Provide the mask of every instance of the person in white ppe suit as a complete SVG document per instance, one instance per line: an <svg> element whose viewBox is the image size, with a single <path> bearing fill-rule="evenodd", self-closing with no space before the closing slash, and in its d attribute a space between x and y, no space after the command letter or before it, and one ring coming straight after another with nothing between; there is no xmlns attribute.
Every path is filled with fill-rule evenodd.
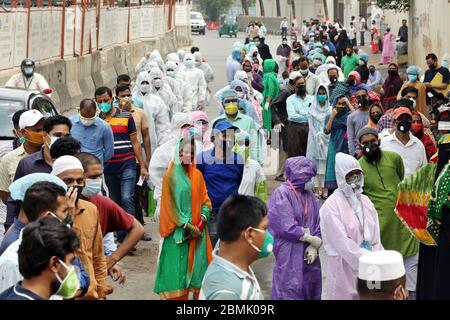
<svg viewBox="0 0 450 320"><path fill-rule="evenodd" d="M30 59L24 59L21 64L21 73L15 74L6 82L5 87L24 88L34 90L38 90L42 92L46 89L50 89L49 84L41 74L35 72L35 63Z"/></svg>
<svg viewBox="0 0 450 320"><path fill-rule="evenodd" d="M151 93L151 76L146 72L141 72L137 77L135 90L133 93L133 98L142 102L144 111L145 111L149 125L152 154L155 149L170 139L170 124L168 108L160 97Z"/></svg>
<svg viewBox="0 0 450 320"><path fill-rule="evenodd" d="M177 51L177 54L180 62L184 62L187 52L184 50L181 49Z"/></svg>
<svg viewBox="0 0 450 320"><path fill-rule="evenodd" d="M172 61L176 63L178 67L177 73L176 77L181 80L186 81L186 68L184 64L185 63L181 63L180 59L177 53L173 52L167 55L167 62L170 61Z"/></svg>
<svg viewBox="0 0 450 320"><path fill-rule="evenodd" d="M177 113L181 110L181 106L169 86L166 82L163 72L158 68L153 68L149 74L151 78L151 88L150 92L160 97L165 103L168 108L169 114L169 119L172 119L173 114Z"/></svg>
<svg viewBox="0 0 450 320"><path fill-rule="evenodd" d="M234 80L238 80L242 81L247 84L249 88L249 94L251 94L253 98L261 104L263 100L263 98L262 94L258 91L252 88L248 84L250 83L247 73L245 71L241 70L241 71L236 72L234 79ZM218 90L214 96L214 98L220 106L220 110L222 110L222 98L223 92L224 92L230 89L230 85L228 85L222 88L223 89Z"/></svg>
<svg viewBox="0 0 450 320"><path fill-rule="evenodd" d="M136 70L135 68L136 74L142 73L141 72L145 71L146 66L151 60L151 52L147 52L145 56L140 60L136 66Z"/></svg>
<svg viewBox="0 0 450 320"><path fill-rule="evenodd" d="M191 107L192 101L192 92L189 85L182 79L177 77L179 71L179 67L176 62L172 61L168 61L165 66L166 66L166 80L168 84L179 101L181 108L181 112L189 112Z"/></svg>
<svg viewBox="0 0 450 320"><path fill-rule="evenodd" d="M160 200L162 193L162 183L163 177L168 168L169 164L173 160L174 152L176 146L183 129L193 126L188 113L177 113L173 115L172 124L172 129L169 140L165 143L157 148L152 154L151 160L149 166L149 174L151 182L154 187L154 199L157 205L155 213L155 217L158 218L160 210Z"/></svg>
<svg viewBox="0 0 450 320"><path fill-rule="evenodd" d="M190 84L192 92L192 100L191 111L200 110L204 110L205 105L206 93L206 87L207 89L205 78L203 72L199 69L195 68L195 59L193 55L189 53L185 57L184 64L186 67L186 82Z"/></svg>
<svg viewBox="0 0 450 320"><path fill-rule="evenodd" d="M150 55L150 60L153 61L156 59L162 59L162 57L160 53L157 49L156 49L152 51Z"/></svg>
<svg viewBox="0 0 450 320"><path fill-rule="evenodd" d="M214 80L214 72L210 65L207 63L202 61L203 59L201 52L198 51L194 53L195 63L196 68L200 69L203 72L207 86L207 89L206 104L208 104L210 99L211 94L211 90L210 85Z"/></svg>

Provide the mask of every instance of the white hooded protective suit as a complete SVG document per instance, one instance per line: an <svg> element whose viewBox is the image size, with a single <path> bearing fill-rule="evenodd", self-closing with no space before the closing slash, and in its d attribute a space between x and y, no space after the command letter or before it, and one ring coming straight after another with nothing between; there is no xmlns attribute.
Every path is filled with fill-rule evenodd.
<svg viewBox="0 0 450 320"><path fill-rule="evenodd" d="M177 77L179 71L179 67L176 62L169 60L166 64L166 70L174 70L172 71L175 72L171 75L166 71L166 80L169 86L171 87L172 91L175 95L181 106L181 112L190 112L190 107L192 103L192 93L190 88L186 82L180 78Z"/></svg>
<svg viewBox="0 0 450 320"><path fill-rule="evenodd" d="M133 97L143 103L144 108L143 108L146 114L149 125L152 153L159 146L166 142L170 137L170 124L168 108L160 97L151 93L151 76L146 72L141 72L137 78L135 90L133 93ZM148 85L142 85L144 81L148 82Z"/></svg>
<svg viewBox="0 0 450 320"><path fill-rule="evenodd" d="M160 97L165 103L168 108L169 112L169 119L172 119L172 115L180 111L181 110L181 106L167 83L164 75L162 71L158 68L154 68L150 71L151 83L151 93L152 93ZM161 85L158 89L155 85L155 80L161 79Z"/></svg>
<svg viewBox="0 0 450 320"><path fill-rule="evenodd" d="M190 84L192 92L192 100L191 111L197 110L198 106L202 104L202 108L204 108L205 101L206 97L206 87L207 89L205 78L203 72L199 69L195 67L195 57L191 54L186 54L184 62L186 66L186 82ZM187 63L188 61L192 61L192 66L188 68Z"/></svg>

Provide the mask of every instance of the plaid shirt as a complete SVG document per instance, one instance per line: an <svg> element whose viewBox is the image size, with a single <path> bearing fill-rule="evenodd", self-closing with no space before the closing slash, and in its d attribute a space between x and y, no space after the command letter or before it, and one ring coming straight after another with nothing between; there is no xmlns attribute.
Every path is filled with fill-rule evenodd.
<svg viewBox="0 0 450 320"><path fill-rule="evenodd" d="M377 125L377 132L380 133L385 129L389 129L393 128L393 119L391 114L386 114L388 115L383 115L380 119Z"/></svg>

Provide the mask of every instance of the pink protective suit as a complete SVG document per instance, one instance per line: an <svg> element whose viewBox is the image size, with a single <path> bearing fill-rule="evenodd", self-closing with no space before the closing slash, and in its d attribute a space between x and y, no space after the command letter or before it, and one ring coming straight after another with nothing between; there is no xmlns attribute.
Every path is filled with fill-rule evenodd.
<svg viewBox="0 0 450 320"><path fill-rule="evenodd" d="M359 257L369 251L361 247L364 240L368 241L371 245L373 250L383 250L380 239L380 231L377 212L373 204L368 197L362 194L362 187L355 190L346 183L345 176L350 172L356 169L362 170L359 164L355 158L343 153L337 153L335 166L338 189L329 197L320 210L320 225L323 243L328 259L328 266L326 278L326 291L328 300L355 300L359 299L356 287L357 283ZM362 230L364 220L364 237Z"/></svg>
<svg viewBox="0 0 450 320"><path fill-rule="evenodd" d="M272 294L272 300L320 300L322 287L321 265L318 257L314 264L308 265L304 260L305 250L310 244L299 239L305 235L305 228L309 229L311 235L321 237L319 218L320 202L311 191L305 189L305 184L315 176L317 171L315 164L310 160L304 157L297 157L286 160L285 169L288 181L276 189L269 200L269 211L268 215L269 223L269 228L275 239L274 252L276 262L273 273Z"/></svg>

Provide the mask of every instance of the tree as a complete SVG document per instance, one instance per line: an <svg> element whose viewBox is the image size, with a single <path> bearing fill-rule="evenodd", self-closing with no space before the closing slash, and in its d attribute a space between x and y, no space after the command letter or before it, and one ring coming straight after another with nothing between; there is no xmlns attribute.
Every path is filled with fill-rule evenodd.
<svg viewBox="0 0 450 320"><path fill-rule="evenodd" d="M276 7L277 13L277 17L281 17L281 7L280 0L276 0Z"/></svg>
<svg viewBox="0 0 450 320"><path fill-rule="evenodd" d="M210 21L216 21L219 19L220 15L224 13L233 5L234 1L232 0L200 0L200 6L203 11L206 12L207 15Z"/></svg>
<svg viewBox="0 0 450 320"><path fill-rule="evenodd" d="M262 16L264 17L265 15L265 11L264 4L263 0L259 0L261 15Z"/></svg>
<svg viewBox="0 0 450 320"><path fill-rule="evenodd" d="M376 0L376 5L382 9L389 10L394 10L398 12L404 12L409 10L410 6L410 0Z"/></svg>
<svg viewBox="0 0 450 320"><path fill-rule="evenodd" d="M291 0L287 1L290 2L292 9L292 13L293 17L294 17L298 16L296 15L296 11L295 0Z"/></svg>
<svg viewBox="0 0 450 320"><path fill-rule="evenodd" d="M241 0L241 4L243 9L244 15L247 16L249 15L249 5L247 0Z"/></svg>
<svg viewBox="0 0 450 320"><path fill-rule="evenodd" d="M330 17L329 16L329 13L327 0L323 0L324 9L325 17L326 18Z"/></svg>

